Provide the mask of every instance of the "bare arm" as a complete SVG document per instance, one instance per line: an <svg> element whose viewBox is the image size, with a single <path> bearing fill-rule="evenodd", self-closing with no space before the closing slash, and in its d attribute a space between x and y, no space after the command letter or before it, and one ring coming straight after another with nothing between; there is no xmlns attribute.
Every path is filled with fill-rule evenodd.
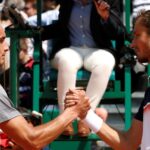
<svg viewBox="0 0 150 150"><path fill-rule="evenodd" d="M77 95L76 98L78 101L77 100L76 105L65 109L65 111L55 119L45 124L39 126L33 127L28 124L25 119L21 116L16 117L8 121L6 121L0 124L0 128L13 139L14 139L14 141L24 149L27 150L38 150L50 143L60 135L68 124L72 122L75 119L82 113L80 112L87 112L90 108L89 102L88 99L84 99L81 101L78 100L80 98Z"/></svg>
<svg viewBox="0 0 150 150"><path fill-rule="evenodd" d="M115 129L112 128L104 122L103 122L101 117L97 116L92 110L92 116L90 112L90 115L84 112L86 112L86 111L82 111L80 116L82 116L82 118L86 118L84 120L87 124L92 130L96 128L96 132L99 137L113 148L113 149L118 150L136 150L139 146L141 142L142 134L143 124L141 121L134 119L133 120L131 127L128 131L119 131ZM76 95L72 93L68 93L68 95L65 102L66 107L68 107L72 106L76 104L78 100L82 101L87 97L82 96L82 98L77 92ZM78 94L79 98L79 99L76 98ZM95 127L93 129L92 128L92 127ZM82 107L84 107L83 105ZM82 109L84 110L84 108ZM94 119L94 123L93 121ZM88 116L90 117L87 117Z"/></svg>
<svg viewBox="0 0 150 150"><path fill-rule="evenodd" d="M78 114L76 112L72 111L74 109L70 108L72 109L65 109L67 110L55 119L54 120L42 125L35 127L31 127L22 116L19 116L12 119L1 124L0 123L0 128L7 134L12 138L14 139L16 143L26 150L30 149L31 150L41 149L44 146L48 144L53 141L56 137L60 135L68 124L76 118Z"/></svg>
<svg viewBox="0 0 150 150"><path fill-rule="evenodd" d="M112 128L105 123L103 121L103 124L101 128L97 133L98 136L113 148L113 149L118 150L136 150L139 146L141 142L142 132L142 122L135 119L133 119L132 125L130 129L127 131L117 131L117 130Z"/></svg>

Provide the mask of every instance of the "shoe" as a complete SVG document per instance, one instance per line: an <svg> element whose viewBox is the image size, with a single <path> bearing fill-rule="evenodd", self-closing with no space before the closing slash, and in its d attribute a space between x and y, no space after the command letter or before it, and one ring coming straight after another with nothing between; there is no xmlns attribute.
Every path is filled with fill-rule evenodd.
<svg viewBox="0 0 150 150"><path fill-rule="evenodd" d="M78 124L78 136L82 137L86 137L90 134L90 130L88 126L87 125L82 122L84 121L79 121Z"/></svg>
<svg viewBox="0 0 150 150"><path fill-rule="evenodd" d="M68 136L72 136L74 133L73 125L71 124L69 124L65 129L62 134L63 135Z"/></svg>

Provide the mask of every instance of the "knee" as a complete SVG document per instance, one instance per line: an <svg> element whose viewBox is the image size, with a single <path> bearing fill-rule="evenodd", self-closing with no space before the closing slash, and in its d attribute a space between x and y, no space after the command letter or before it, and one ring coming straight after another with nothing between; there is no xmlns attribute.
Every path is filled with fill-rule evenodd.
<svg viewBox="0 0 150 150"><path fill-rule="evenodd" d="M113 55L108 52L104 51L101 51L98 53L93 54L92 58L91 56L90 59L85 62L85 67L90 71L95 74L100 74L106 72L110 73L113 69L115 65L115 59Z"/></svg>
<svg viewBox="0 0 150 150"><path fill-rule="evenodd" d="M97 64L98 65L101 67L108 69L112 69L115 65L115 57L111 54L107 52L107 55L103 57L105 58L98 59L100 60L98 61Z"/></svg>
<svg viewBox="0 0 150 150"><path fill-rule="evenodd" d="M80 60L77 55L76 53L67 51L67 48L66 50L64 49L63 51L59 52L57 56L56 55L57 60L58 68L60 70L70 71L68 72L72 71L70 72L76 72L78 69L80 65Z"/></svg>
<svg viewBox="0 0 150 150"><path fill-rule="evenodd" d="M107 73L105 72L110 73L111 73L115 65L115 58L113 57L109 57L111 58L99 60L95 65L93 70L96 74L96 72L99 73L97 72L101 73L99 72Z"/></svg>
<svg viewBox="0 0 150 150"><path fill-rule="evenodd" d="M113 69L115 65L115 61L102 61L100 65L99 65L102 70L105 71L111 72Z"/></svg>
<svg viewBox="0 0 150 150"><path fill-rule="evenodd" d="M114 67L114 65L112 64L108 64L104 62L103 63L95 65L92 69L91 71L94 76L98 76L99 77L103 75L106 76L108 75L108 77L111 73Z"/></svg>

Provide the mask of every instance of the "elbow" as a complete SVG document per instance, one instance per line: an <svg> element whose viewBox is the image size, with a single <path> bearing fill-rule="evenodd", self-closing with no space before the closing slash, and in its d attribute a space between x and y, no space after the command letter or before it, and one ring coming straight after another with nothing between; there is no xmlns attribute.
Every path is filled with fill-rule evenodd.
<svg viewBox="0 0 150 150"><path fill-rule="evenodd" d="M37 140L38 138L34 135L30 137L30 142L29 140L28 144L29 142L28 149L33 150L41 150L43 148L43 144L41 144L41 142Z"/></svg>
<svg viewBox="0 0 150 150"><path fill-rule="evenodd" d="M27 150L40 150L45 146L53 141L55 139L53 137L49 138L51 137L46 138L48 137L44 137L46 136L41 134L43 133L39 134L39 133L35 131L36 132L31 133L29 139L28 143Z"/></svg>
<svg viewBox="0 0 150 150"><path fill-rule="evenodd" d="M27 140L23 142L22 147L23 149L28 150L41 150L43 148L43 144L42 146L40 140L39 142L37 136L35 136L35 134L30 133L32 134L28 135L29 136L25 139Z"/></svg>
<svg viewBox="0 0 150 150"><path fill-rule="evenodd" d="M23 145L22 148L26 150L30 150L28 149L33 150L41 150L42 147L40 145L33 141L28 142L30 141L26 142L25 144L27 145Z"/></svg>

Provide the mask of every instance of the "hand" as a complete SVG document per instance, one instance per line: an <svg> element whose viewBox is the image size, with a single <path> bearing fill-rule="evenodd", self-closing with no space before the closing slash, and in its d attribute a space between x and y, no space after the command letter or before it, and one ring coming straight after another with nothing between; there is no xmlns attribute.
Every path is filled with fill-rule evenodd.
<svg viewBox="0 0 150 150"><path fill-rule="evenodd" d="M109 13L110 5L108 3L103 0L94 0L95 5L98 13L106 22L109 17L110 13L110 11Z"/></svg>
<svg viewBox="0 0 150 150"><path fill-rule="evenodd" d="M66 110L68 108L75 109L73 110L77 112L79 117L82 119L85 117L87 112L90 108L89 98L85 96L85 92L82 90L71 90L71 89L67 92L65 100L65 106Z"/></svg>
<svg viewBox="0 0 150 150"><path fill-rule="evenodd" d="M79 92L79 91L71 89L68 89L70 90L66 93L65 102L64 100L65 104L65 110L67 107L71 107L77 104L79 100L79 97L77 92Z"/></svg>
<svg viewBox="0 0 150 150"><path fill-rule="evenodd" d="M86 97L84 97L80 100L84 103L83 104L79 104L80 108L81 106L81 111L79 115L80 119L84 119L86 116L88 111L91 107L90 106L89 98L85 96Z"/></svg>

